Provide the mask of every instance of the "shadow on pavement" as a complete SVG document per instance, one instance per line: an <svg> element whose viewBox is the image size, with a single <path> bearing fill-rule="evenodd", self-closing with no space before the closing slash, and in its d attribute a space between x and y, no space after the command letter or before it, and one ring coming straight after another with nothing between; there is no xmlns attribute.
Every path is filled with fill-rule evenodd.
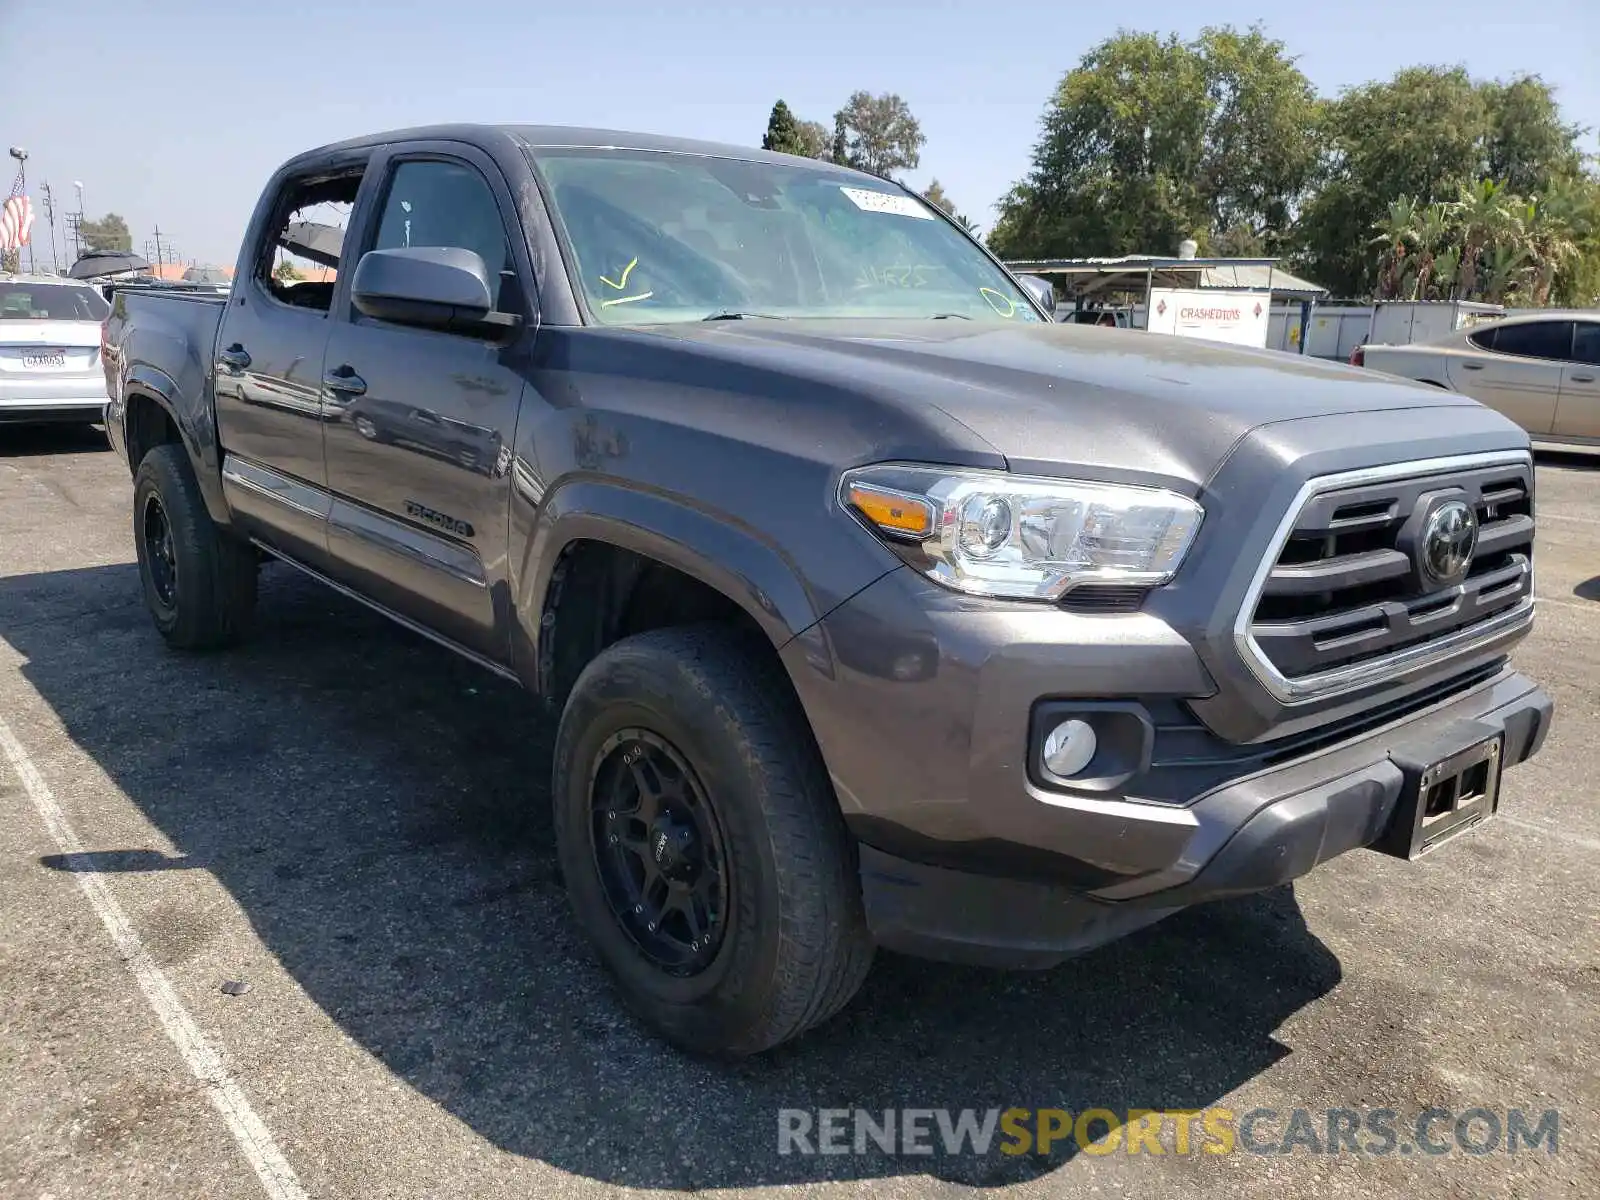
<svg viewBox="0 0 1600 1200"><path fill-rule="evenodd" d="M57 424L12 424L0 423L0 459L31 457L65 454L107 452L111 447L101 426L71 423Z"/></svg>
<svg viewBox="0 0 1600 1200"><path fill-rule="evenodd" d="M519 691L278 566L264 573L261 622L250 644L222 656L195 658L166 652L141 607L135 567L123 565L0 580L0 635L28 659L22 670L69 733L174 843L179 858L136 847L46 861L57 870L208 869L233 893L265 944L312 999L396 1076L499 1147L596 1180L642 1187L691 1189L925 1175L989 1187L1050 1173L1070 1154L1063 1142L1052 1156L779 1155L780 1108L1203 1108L1286 1055L1273 1030L1340 980L1336 958L1308 931L1290 889L1188 912L1049 974L1007 975L884 957L851 1008L825 1028L760 1060L731 1066L692 1061L665 1047L626 1017L570 925L556 874L547 811L551 722Z"/></svg>

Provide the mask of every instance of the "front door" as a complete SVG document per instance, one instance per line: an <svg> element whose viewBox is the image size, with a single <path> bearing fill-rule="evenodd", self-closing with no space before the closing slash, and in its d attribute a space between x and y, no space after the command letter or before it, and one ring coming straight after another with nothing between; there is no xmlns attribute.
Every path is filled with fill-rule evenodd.
<svg viewBox="0 0 1600 1200"><path fill-rule="evenodd" d="M510 494L507 472L524 383L519 349L476 336L393 325L350 311L332 329L324 359L325 453L333 504L327 534L340 577L382 605L499 664L510 659L503 581ZM510 242L517 227L509 193L489 158L454 144L408 151L387 161L374 215L364 222L364 251L409 246L449 246L474 250L488 265L498 310L529 316Z"/></svg>

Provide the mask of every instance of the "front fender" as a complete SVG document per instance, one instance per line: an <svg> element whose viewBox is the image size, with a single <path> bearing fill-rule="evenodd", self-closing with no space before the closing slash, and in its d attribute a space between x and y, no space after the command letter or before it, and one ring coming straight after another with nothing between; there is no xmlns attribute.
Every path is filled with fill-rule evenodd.
<svg viewBox="0 0 1600 1200"><path fill-rule="evenodd" d="M592 479L567 482L544 497L517 591L519 618L526 636L535 643L552 573L567 546L585 539L613 545L665 563L729 597L751 616L777 648L820 621L829 605L814 594L796 563L776 544L726 515L706 512L681 499Z"/></svg>

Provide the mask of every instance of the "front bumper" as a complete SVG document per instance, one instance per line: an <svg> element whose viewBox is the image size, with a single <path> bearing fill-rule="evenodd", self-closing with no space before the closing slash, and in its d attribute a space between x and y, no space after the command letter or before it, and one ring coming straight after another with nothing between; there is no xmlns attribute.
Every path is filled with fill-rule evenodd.
<svg viewBox="0 0 1600 1200"><path fill-rule="evenodd" d="M1012 967L1043 967L1092 949L1192 904L1264 890L1290 882L1339 854L1374 843L1388 827L1401 797L1405 776L1396 760L1432 760L1496 736L1503 738L1504 766L1511 767L1538 752L1553 716L1551 699L1527 677L1510 670L1421 715L1313 755L1235 781L1201 797L1188 809L1197 819L1188 845L1164 872L1087 892L1061 883L991 876L914 862L862 845L861 876L869 923L880 945L920 956Z"/></svg>
<svg viewBox="0 0 1600 1200"><path fill-rule="evenodd" d="M958 597L901 568L865 589L781 650L826 762L845 821L859 843L869 920L882 945L937 957L1020 963L1057 961L1195 902L1274 887L1383 834L1402 791L1404 763L1504 735L1503 764L1512 767L1539 749L1549 726L1552 702L1533 682L1505 666L1508 644L1497 642L1305 718L1282 721L1274 737L1231 743L1195 717L1194 701L1223 694L1187 638L1153 613L1086 614ZM1036 714L1047 706L1090 707L1118 701L1148 716L1151 732L1145 757L1126 778L1098 791L1045 784L1028 767Z"/></svg>

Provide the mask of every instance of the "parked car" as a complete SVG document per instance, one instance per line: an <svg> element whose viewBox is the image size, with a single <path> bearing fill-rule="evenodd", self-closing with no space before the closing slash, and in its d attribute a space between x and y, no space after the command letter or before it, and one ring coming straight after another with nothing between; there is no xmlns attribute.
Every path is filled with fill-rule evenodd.
<svg viewBox="0 0 1600 1200"><path fill-rule="evenodd" d="M133 473L132 528L144 597L160 635L179 650L218 648L247 628L262 556L279 559L541 696L560 714L550 781L526 780L528 803L551 803L556 851L575 918L630 1005L671 1040L697 1050L747 1055L790 1039L846 1005L879 948L994 965L1044 967L1199 902L1278 886L1357 846L1416 858L1495 814L1502 770L1536 752L1550 727L1551 700L1506 660L1533 622L1534 476L1526 433L1471 399L1335 364L1052 322L1023 285L956 223L894 182L783 154L611 131L452 126L378 134L299 155L267 183L240 251L232 300L123 290L107 323L110 437ZM328 282L283 284L271 264L305 209L351 205Z"/></svg>
<svg viewBox="0 0 1600 1200"><path fill-rule="evenodd" d="M101 422L107 398L105 373L100 358L102 322L111 308L92 286L58 276L34 274L4 274L0 276L0 423L91 422Z"/></svg>
<svg viewBox="0 0 1600 1200"><path fill-rule="evenodd" d="M1600 311L1549 311L1510 317L1465 328L1430 342L1402 346L1366 345L1355 349L1351 363L1467 395L1509 417L1528 432L1535 447L1600 452Z"/></svg>

